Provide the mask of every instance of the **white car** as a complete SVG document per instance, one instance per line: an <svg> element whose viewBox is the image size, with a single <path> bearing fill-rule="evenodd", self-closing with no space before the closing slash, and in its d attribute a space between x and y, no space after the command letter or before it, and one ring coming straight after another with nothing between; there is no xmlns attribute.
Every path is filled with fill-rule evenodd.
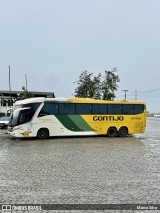
<svg viewBox="0 0 160 213"><path fill-rule="evenodd" d="M0 128L6 128L7 127L10 120L10 117L8 116L4 116L0 117Z"/></svg>
<svg viewBox="0 0 160 213"><path fill-rule="evenodd" d="M160 114L154 114L154 118L160 118Z"/></svg>

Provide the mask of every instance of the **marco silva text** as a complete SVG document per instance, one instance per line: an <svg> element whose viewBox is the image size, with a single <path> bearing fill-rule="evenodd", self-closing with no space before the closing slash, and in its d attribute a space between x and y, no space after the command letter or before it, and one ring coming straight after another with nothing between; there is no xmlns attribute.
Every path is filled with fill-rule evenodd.
<svg viewBox="0 0 160 213"><path fill-rule="evenodd" d="M155 205L137 205L137 210L158 210L158 207Z"/></svg>

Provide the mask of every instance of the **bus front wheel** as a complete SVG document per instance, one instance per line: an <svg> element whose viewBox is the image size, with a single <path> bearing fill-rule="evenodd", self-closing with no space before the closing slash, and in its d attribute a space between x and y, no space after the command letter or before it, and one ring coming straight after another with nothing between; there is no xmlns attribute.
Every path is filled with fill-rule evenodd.
<svg viewBox="0 0 160 213"><path fill-rule="evenodd" d="M114 127L110 127L107 132L107 136L109 137L113 137L117 136L117 129Z"/></svg>
<svg viewBox="0 0 160 213"><path fill-rule="evenodd" d="M118 135L121 137L126 137L128 133L128 129L125 127L121 127L118 132Z"/></svg>
<svg viewBox="0 0 160 213"><path fill-rule="evenodd" d="M49 132L47 128L42 128L38 130L37 137L40 139L45 139L49 137Z"/></svg>

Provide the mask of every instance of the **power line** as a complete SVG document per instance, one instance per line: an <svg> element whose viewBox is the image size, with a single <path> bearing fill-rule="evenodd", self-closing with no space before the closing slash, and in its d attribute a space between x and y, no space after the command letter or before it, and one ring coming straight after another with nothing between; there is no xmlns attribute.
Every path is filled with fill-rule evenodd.
<svg viewBox="0 0 160 213"><path fill-rule="evenodd" d="M154 98L159 97L160 99L160 88L156 88L158 89L154 89L141 91L136 90L129 93L127 93L127 97L134 97L132 98L136 101L139 99L148 98L146 99L150 98ZM125 92L125 101L126 99L126 92L128 92L128 90L123 90L121 91ZM115 96L122 97L122 93L119 93Z"/></svg>
<svg viewBox="0 0 160 213"><path fill-rule="evenodd" d="M160 92L160 88L155 89L143 91L137 91L140 93L147 93L148 94L149 93Z"/></svg>

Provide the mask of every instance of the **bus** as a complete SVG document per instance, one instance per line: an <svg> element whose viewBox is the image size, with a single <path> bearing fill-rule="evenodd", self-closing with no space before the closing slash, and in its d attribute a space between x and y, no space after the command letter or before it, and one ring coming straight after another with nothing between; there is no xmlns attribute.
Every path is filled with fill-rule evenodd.
<svg viewBox="0 0 160 213"><path fill-rule="evenodd" d="M28 137L36 137L42 139L48 138L50 136L74 136L97 135L106 135L109 137L113 137L117 136L124 137L130 134L141 133L145 132L146 120L146 106L144 102L113 101L103 100L99 100L87 98L31 98L17 101L14 106L10 121L8 127L8 132L11 136L19 138Z"/></svg>

